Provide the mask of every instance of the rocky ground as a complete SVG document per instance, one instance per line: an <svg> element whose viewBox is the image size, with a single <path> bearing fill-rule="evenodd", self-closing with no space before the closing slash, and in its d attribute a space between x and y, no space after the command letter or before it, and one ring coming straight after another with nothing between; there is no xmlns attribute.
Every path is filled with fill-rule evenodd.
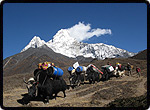
<svg viewBox="0 0 150 110"><path fill-rule="evenodd" d="M147 91L147 78L143 76L142 75L139 79L137 76L134 71L134 75L132 77L128 76L124 76L123 78L116 78L114 77L107 81L101 82L94 84L86 84L82 85L79 87L77 87L74 89L67 90L66 93L67 97L65 98L63 97L63 93L61 92L59 93L57 98L55 99L51 99L49 104L45 104L40 100L31 101L28 105L23 105L20 103L19 102L27 92L27 90L22 82L20 86L10 89L4 90L3 95L3 105L6 107L103 107L105 106L116 99L126 98L133 97L137 97L142 95L146 93ZM6 78L9 83L9 79L8 77L3 79L6 80Z"/></svg>
<svg viewBox="0 0 150 110"><path fill-rule="evenodd" d="M142 76L138 77L136 73L134 68L132 76L128 76L127 72L125 76L121 78L112 77L110 80L106 81L101 81L97 83L93 84L88 84L88 82L85 82L85 84L80 86L73 89L66 90L66 97L64 98L62 92L58 93L58 96L55 101L55 99L51 99L49 100L50 104L44 104L42 100L37 99L33 100L27 105L22 105L21 101L23 97L27 94L27 90L24 83L23 82L23 77L26 77L26 79L34 75L30 73L22 74L17 74L3 77L3 106L6 107L140 107L146 107L147 105L147 99L146 101L147 95L147 68L146 63L148 62L141 60L131 60L133 59L126 60L122 60L121 58L120 63L125 62L125 63L129 61L134 65L140 66L142 70L141 72ZM99 68L101 68L96 65L103 65L107 63L108 59L104 60L106 61L93 61L92 63L98 67ZM69 85L68 76L68 72L67 74L65 70L64 77L64 78L68 85ZM114 59L111 59L110 62L112 65L114 61L115 63ZM67 66L62 69L67 70ZM100 62L105 62L103 63Z"/></svg>

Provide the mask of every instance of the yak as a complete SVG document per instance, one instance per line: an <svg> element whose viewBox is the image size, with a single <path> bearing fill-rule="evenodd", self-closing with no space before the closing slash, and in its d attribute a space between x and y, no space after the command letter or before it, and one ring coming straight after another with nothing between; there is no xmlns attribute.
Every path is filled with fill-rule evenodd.
<svg viewBox="0 0 150 110"><path fill-rule="evenodd" d="M105 81L111 79L109 78L114 76L114 71L110 72L108 72L108 70L106 68L102 70L103 74L102 77L103 81L104 79Z"/></svg>
<svg viewBox="0 0 150 110"><path fill-rule="evenodd" d="M75 86L79 86L81 83L84 84L84 79L85 81L84 76L85 78L84 74L74 74L69 77L70 84L72 88Z"/></svg>
<svg viewBox="0 0 150 110"><path fill-rule="evenodd" d="M66 97L65 90L68 89L69 89L69 87L66 83L64 79L61 77L55 79L55 78L50 77L50 75L51 74L47 73L47 70L37 69L34 71L34 82L28 89L28 95L32 97L29 97L29 99L30 99L37 96L37 97L41 97L42 98L44 103L49 103L49 99L52 98L53 98L53 93L55 96L54 95L55 99L56 99L58 93L61 91L64 93L64 97ZM27 85L27 82L26 83Z"/></svg>
<svg viewBox="0 0 150 110"><path fill-rule="evenodd" d="M81 83L84 84L84 82L86 74L86 67L84 66L82 66L82 70L80 70L81 68L72 69L71 71L67 71L70 73L69 79L71 87L74 88L74 86L79 86ZM81 67L80 65L79 67Z"/></svg>
<svg viewBox="0 0 150 110"><path fill-rule="evenodd" d="M64 93L64 97L66 97L65 90L70 88L69 87L69 85L68 87L65 81L62 77L59 77L59 79L54 79L48 75L46 70L43 70L39 72L38 75L40 75L36 77L38 77L38 80L37 80L39 84L38 85L38 95L42 96L44 98L44 102L47 103L49 103L49 98L54 96L52 95L55 94L55 100L56 98L58 93L61 91Z"/></svg>
<svg viewBox="0 0 150 110"><path fill-rule="evenodd" d="M96 70L96 67L93 65L89 65L86 72L87 75L86 80L89 80L89 83L93 83L94 85L95 81L99 82L100 81L102 77L102 73L99 73L102 71L98 72L100 71Z"/></svg>

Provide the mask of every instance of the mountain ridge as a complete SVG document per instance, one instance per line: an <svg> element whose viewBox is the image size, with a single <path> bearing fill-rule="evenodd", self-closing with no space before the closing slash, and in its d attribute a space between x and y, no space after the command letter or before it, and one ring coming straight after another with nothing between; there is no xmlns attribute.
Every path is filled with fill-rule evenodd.
<svg viewBox="0 0 150 110"><path fill-rule="evenodd" d="M105 43L100 43L90 44L77 41L76 39L70 36L69 32L65 29L61 29L54 35L52 39L47 42L44 42L46 41L40 39L40 37L34 36L32 40L29 43L21 52L25 51L31 47L34 48L39 48L44 45L46 45L54 51L54 52L59 53L68 57L75 58L78 56L89 57L101 59L104 60L102 59L108 58L125 57L125 58L134 56L137 53L129 52L126 50L115 47L111 45L103 44Z"/></svg>
<svg viewBox="0 0 150 110"><path fill-rule="evenodd" d="M30 48L27 50L15 55L9 57L3 60L3 71L5 76L5 74L9 74L13 75L11 74L29 73L33 73L33 71L37 68L37 64L42 62L49 61L53 62L59 67L63 67L65 64L65 66L71 63L71 65L74 61L74 60L60 54L56 53L51 49L49 48L45 45L44 45L42 46L40 47L42 48ZM68 64L66 63L69 62Z"/></svg>
<svg viewBox="0 0 150 110"><path fill-rule="evenodd" d="M32 47L28 49L27 50L22 52L9 57L3 60L3 71L4 75L8 75L29 73L33 73L33 71L37 68L37 64L43 62L48 61L52 62L59 67L62 68L65 66L69 66L73 64L74 62L78 61L79 63L84 62L89 62L93 60L92 58L86 58L78 56L77 58L70 58L59 53L55 53L51 48L47 47L47 45L44 45L39 48L32 48Z"/></svg>
<svg viewBox="0 0 150 110"><path fill-rule="evenodd" d="M144 50L143 50L139 52L137 52L139 53L135 55L130 58L142 60L147 60L147 49Z"/></svg>

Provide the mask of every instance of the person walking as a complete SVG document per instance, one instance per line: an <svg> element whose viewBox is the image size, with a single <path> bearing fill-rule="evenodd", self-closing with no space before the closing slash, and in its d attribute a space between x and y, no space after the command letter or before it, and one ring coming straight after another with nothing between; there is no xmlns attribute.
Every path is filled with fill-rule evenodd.
<svg viewBox="0 0 150 110"><path fill-rule="evenodd" d="M136 71L139 78L141 76L141 72L140 74L141 70L140 68L136 66Z"/></svg>
<svg viewBox="0 0 150 110"><path fill-rule="evenodd" d="M127 69L129 73L129 76L132 76L131 67L130 63L127 64Z"/></svg>

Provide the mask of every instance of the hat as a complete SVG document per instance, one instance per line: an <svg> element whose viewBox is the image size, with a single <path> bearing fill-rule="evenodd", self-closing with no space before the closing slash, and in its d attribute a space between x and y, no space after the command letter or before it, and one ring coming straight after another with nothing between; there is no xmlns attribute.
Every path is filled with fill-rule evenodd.
<svg viewBox="0 0 150 110"><path fill-rule="evenodd" d="M121 64L117 62L116 64L118 65Z"/></svg>

